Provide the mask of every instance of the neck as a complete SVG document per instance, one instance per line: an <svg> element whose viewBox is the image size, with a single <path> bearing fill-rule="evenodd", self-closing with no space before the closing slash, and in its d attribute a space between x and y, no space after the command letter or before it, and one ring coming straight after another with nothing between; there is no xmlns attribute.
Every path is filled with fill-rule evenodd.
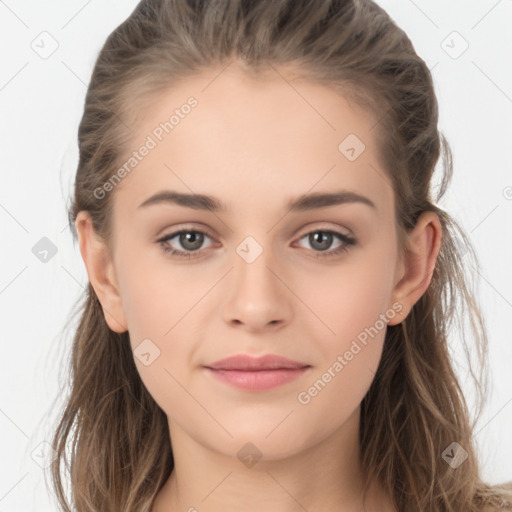
<svg viewBox="0 0 512 512"><path fill-rule="evenodd" d="M253 445L239 441L233 455L221 453L196 442L177 425L169 421L175 465L170 477L158 494L151 512L195 511L222 512L226 510L246 510L248 504L254 504L268 512L295 512L299 509L344 512L384 510L381 490L375 485L370 486L366 500L363 504L363 482L361 470L358 436L359 408L342 426L319 444L312 446L307 450L284 457L273 457L261 452Z"/></svg>

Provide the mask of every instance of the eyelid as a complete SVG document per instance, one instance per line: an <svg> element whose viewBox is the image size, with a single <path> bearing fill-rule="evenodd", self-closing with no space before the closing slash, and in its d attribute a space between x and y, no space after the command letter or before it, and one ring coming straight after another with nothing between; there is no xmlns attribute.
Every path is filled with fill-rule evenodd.
<svg viewBox="0 0 512 512"><path fill-rule="evenodd" d="M199 223L192 222L188 223L185 222L176 226L164 228L162 231L162 234L158 235L157 238L165 237L172 234L176 234L178 232L186 230L193 231L200 231L212 236L211 232L207 226L199 222Z"/></svg>
<svg viewBox="0 0 512 512"><path fill-rule="evenodd" d="M166 232L156 237L157 241L161 239L176 235L183 231L195 231L203 233L213 239L217 239L206 226L200 223L186 223L170 230L167 234ZM334 227L330 223L321 222L319 223L313 223L301 229L294 237L300 239L306 235L316 231L329 231L338 232L342 228L338 226ZM344 228L348 232L341 232L340 234L348 237L352 237L354 236L350 229Z"/></svg>
<svg viewBox="0 0 512 512"><path fill-rule="evenodd" d="M322 231L339 233L341 235L348 237L355 237L349 228L343 228L339 226L333 226L332 224L324 222L319 223L312 223L306 227L300 230L296 236L300 238L312 232ZM346 230L347 232L341 231Z"/></svg>

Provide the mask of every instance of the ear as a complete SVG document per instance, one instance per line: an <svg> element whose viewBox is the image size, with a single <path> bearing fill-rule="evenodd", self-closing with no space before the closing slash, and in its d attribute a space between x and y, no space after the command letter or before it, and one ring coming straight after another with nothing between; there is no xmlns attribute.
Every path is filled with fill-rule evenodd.
<svg viewBox="0 0 512 512"><path fill-rule="evenodd" d="M387 325L394 325L404 320L414 305L426 291L431 281L441 246L442 234L442 226L437 213L430 211L426 211L421 214L414 228L408 233L405 252L398 265L398 279L393 290L393 301L401 304L403 308L400 315L389 321Z"/></svg>
<svg viewBox="0 0 512 512"><path fill-rule="evenodd" d="M75 224L78 236L81 255L86 267L90 282L101 304L106 321L110 329L115 332L121 333L127 331L127 325L118 285L114 270L113 262L111 261L106 244L99 238L94 229L90 215L87 211L80 211L76 216Z"/></svg>

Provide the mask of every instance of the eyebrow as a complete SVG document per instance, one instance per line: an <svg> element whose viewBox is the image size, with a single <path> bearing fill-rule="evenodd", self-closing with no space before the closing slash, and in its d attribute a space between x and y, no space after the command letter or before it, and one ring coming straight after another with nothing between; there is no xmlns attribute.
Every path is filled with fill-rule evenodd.
<svg viewBox="0 0 512 512"><path fill-rule="evenodd" d="M351 191L343 190L331 193L315 193L303 195L289 201L287 207L290 211L297 212L305 211L349 203L358 203L366 205L376 210L378 210L374 202L366 197ZM198 210L204 210L214 212L224 212L228 211L227 206L215 197L202 194L196 194L180 193L175 191L165 190L152 195L137 207L140 208L152 205L163 204L174 204L185 207Z"/></svg>

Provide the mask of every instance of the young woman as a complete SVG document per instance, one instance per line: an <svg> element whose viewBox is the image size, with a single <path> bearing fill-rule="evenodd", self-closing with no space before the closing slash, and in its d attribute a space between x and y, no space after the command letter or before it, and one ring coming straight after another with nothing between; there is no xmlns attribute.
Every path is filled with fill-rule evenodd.
<svg viewBox="0 0 512 512"><path fill-rule="evenodd" d="M79 130L80 157L70 218L90 280L72 350L71 389L52 442L58 454L51 471L61 510L85 512L268 511L469 512L512 509L511 491L483 482L472 436L473 424L449 356L448 329L457 314L469 314L478 353L484 362L486 339L482 319L463 272L463 250L474 256L466 236L449 215L437 205L451 177L450 150L438 128L438 108L430 72L406 35L379 6L368 0L142 0L130 17L109 36L96 62ZM432 195L431 177L441 154L445 173L437 196ZM68 462L71 494L66 497L61 470Z"/></svg>

